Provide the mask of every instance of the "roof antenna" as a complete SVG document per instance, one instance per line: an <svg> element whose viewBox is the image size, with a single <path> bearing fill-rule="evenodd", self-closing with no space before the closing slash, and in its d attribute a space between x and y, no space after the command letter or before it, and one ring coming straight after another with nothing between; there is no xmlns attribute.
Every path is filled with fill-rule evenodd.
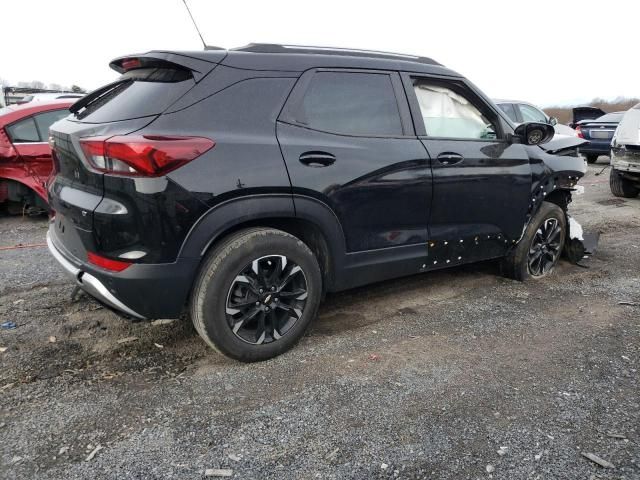
<svg viewBox="0 0 640 480"><path fill-rule="evenodd" d="M182 0L187 10L196 30L203 44L205 50L209 49L199 29L191 12L187 4L186 0Z"/></svg>

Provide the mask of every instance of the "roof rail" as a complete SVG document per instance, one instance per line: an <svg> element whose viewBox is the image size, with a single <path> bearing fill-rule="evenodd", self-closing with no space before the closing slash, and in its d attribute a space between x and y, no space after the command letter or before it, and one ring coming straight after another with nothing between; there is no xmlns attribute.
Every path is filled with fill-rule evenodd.
<svg viewBox="0 0 640 480"><path fill-rule="evenodd" d="M426 57L370 50L340 48L330 47L307 46L278 44L258 43L251 43L245 46L232 49L230 50L237 51L259 53L294 53L311 54L352 56L377 58L395 60L401 60L433 65L441 65L433 59Z"/></svg>

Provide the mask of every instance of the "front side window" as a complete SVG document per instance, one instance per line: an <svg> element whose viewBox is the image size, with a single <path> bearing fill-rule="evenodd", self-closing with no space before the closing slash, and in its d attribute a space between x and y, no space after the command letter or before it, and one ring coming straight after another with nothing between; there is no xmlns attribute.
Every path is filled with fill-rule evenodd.
<svg viewBox="0 0 640 480"><path fill-rule="evenodd" d="M296 116L296 121L313 129L340 134L370 136L400 136L403 132L397 103L390 76L386 74L343 72L318 72L313 77L306 91Z"/></svg>
<svg viewBox="0 0 640 480"><path fill-rule="evenodd" d="M12 143L28 143L41 142L33 117L30 117L12 124L5 129Z"/></svg>
<svg viewBox="0 0 640 480"><path fill-rule="evenodd" d="M544 113L538 109L532 106L524 104L520 104L519 106L522 117L524 122L538 122L547 123L548 119Z"/></svg>
<svg viewBox="0 0 640 480"><path fill-rule="evenodd" d="M34 116L35 122L41 138L45 141L48 139L49 133L49 129L52 124L65 117L71 113L66 109L60 109L62 110L57 110L41 113Z"/></svg>
<svg viewBox="0 0 640 480"><path fill-rule="evenodd" d="M414 79L414 89L424 123L427 136L443 138L474 139L495 139L497 131L494 124L475 106L466 97L452 89L438 83L433 83L420 79Z"/></svg>

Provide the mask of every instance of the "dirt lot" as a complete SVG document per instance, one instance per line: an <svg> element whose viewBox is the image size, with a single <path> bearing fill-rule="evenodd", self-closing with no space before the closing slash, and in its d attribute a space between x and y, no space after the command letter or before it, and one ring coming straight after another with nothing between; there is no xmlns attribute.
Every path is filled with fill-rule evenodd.
<svg viewBox="0 0 640 480"><path fill-rule="evenodd" d="M575 197L571 210L587 229L602 231L599 250L586 269L563 263L552 278L524 284L501 278L493 262L388 282L328 297L312 330L293 351L267 363L245 365L221 358L208 351L188 322L130 323L85 297L74 303L70 300L71 284L42 247L0 251L0 319L17 323L17 328L0 332L0 410L0 477L10 479L203 478L207 468L232 469L234 478L376 478L625 479L640 478L640 199L614 200L608 189L608 173L597 178L598 164L581 182L586 194ZM43 243L48 222L42 219L4 218L0 220L0 246ZM589 451L616 466L608 470L582 456Z"/></svg>

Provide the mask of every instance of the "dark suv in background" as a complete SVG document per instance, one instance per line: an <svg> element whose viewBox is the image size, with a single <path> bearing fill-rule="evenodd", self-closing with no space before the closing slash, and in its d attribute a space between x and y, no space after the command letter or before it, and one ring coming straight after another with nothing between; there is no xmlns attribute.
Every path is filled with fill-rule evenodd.
<svg viewBox="0 0 640 480"><path fill-rule="evenodd" d="M50 129L56 174L48 188L55 214L48 233L49 250L84 290L110 307L136 318L178 317L187 308L199 333L209 345L229 356L246 362L267 359L288 349L300 338L316 314L323 294L377 281L499 257L506 275L518 279L545 277L554 267L568 233L567 209L571 190L586 169L580 157L557 157L536 146L554 136L552 126L530 122L514 127L505 114L463 77L428 58L362 51L255 44L240 49L187 52L152 52L115 59L110 66L122 74L120 79L89 94L71 107L72 114Z"/></svg>

